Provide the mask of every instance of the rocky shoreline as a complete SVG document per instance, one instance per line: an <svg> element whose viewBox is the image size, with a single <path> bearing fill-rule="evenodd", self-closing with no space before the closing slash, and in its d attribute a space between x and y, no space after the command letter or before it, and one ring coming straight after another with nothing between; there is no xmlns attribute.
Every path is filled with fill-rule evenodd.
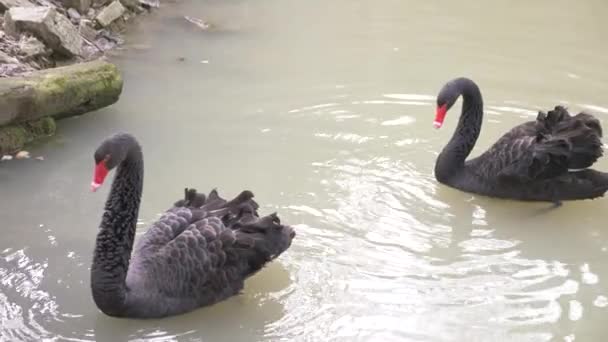
<svg viewBox="0 0 608 342"><path fill-rule="evenodd" d="M159 7L159 0L0 0L0 155L17 153L24 145L44 136L54 135L55 131L55 119L76 115L107 106L117 101L122 91L122 78L118 68L103 60L104 53L122 43L121 35L130 19Z"/></svg>
<svg viewBox="0 0 608 342"><path fill-rule="evenodd" d="M159 6L159 0L0 0L0 72L0 77L9 77L23 74L31 71L45 69L99 58L107 51L122 43L120 33L124 31L127 22L138 15L143 14Z"/></svg>

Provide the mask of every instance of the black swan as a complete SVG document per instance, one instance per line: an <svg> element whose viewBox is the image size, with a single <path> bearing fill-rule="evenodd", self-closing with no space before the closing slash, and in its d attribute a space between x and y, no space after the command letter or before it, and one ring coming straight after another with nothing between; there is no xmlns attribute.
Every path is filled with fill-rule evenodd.
<svg viewBox="0 0 608 342"><path fill-rule="evenodd" d="M608 189L608 173L587 169L603 154L602 129L599 121L591 115L584 113L571 116L565 108L558 106L547 113L539 112L535 121L526 122L515 127L504 135L488 150L476 158L466 160L480 134L483 115L483 104L481 92L478 87L472 80L465 78L457 78L444 85L437 98L437 109L434 124L435 128L441 128L447 112L462 94L463 100L462 109L458 125L451 139L438 156L435 167L435 177L439 182L464 191L494 197L519 200L552 202L558 205L564 200L590 199L602 196Z"/></svg>
<svg viewBox="0 0 608 342"><path fill-rule="evenodd" d="M146 231L133 249L136 225L143 185L143 155L139 144L132 135L121 133L106 138L95 152L95 174L90 188L94 191L100 187L109 171L117 166L116 175L107 200L97 236L91 273L91 284L93 299L100 310L109 316L136 318L158 318L187 312L200 307L213 304L236 294L244 287L244 280L288 249L296 232L291 227L281 224L276 214L259 218L257 211L258 207L250 191L244 191L232 201L224 201L214 189L207 197L193 189L186 189L184 198L180 200Z"/></svg>

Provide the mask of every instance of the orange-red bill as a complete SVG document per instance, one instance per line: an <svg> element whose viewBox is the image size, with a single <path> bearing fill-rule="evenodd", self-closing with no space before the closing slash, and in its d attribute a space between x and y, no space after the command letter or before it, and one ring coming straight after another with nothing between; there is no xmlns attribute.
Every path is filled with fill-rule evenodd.
<svg viewBox="0 0 608 342"><path fill-rule="evenodd" d="M433 126L437 129L441 127L445 118L447 111L447 105L445 104L437 107L435 121L434 119Z"/></svg>
<svg viewBox="0 0 608 342"><path fill-rule="evenodd" d="M107 168L105 160L102 160L96 165L94 173L94 178L91 184L91 191L96 191L103 183L109 171Z"/></svg>

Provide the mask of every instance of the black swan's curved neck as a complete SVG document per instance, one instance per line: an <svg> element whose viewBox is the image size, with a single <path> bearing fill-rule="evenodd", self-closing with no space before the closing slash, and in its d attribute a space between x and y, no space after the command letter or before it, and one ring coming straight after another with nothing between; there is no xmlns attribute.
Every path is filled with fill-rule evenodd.
<svg viewBox="0 0 608 342"><path fill-rule="evenodd" d="M111 139L117 139L124 150L124 158L118 166L115 178L108 197L97 237L91 274L91 286L95 302L102 311L110 315L119 315L124 308L127 290L125 282L132 250L143 185L143 157L140 145L129 135L118 135Z"/></svg>
<svg viewBox="0 0 608 342"><path fill-rule="evenodd" d="M457 93L463 97L463 101L461 113L457 127L452 137L440 154L437 160L435 168L435 174L439 180L445 180L458 171L463 169L465 161L473 148L480 134L483 117L483 102L481 93L477 85L471 80L465 78L461 78L454 81L452 85Z"/></svg>

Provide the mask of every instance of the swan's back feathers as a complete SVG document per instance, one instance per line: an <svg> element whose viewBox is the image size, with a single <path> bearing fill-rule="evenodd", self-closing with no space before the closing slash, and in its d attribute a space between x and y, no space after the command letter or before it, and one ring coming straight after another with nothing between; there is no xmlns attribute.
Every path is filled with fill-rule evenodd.
<svg viewBox="0 0 608 342"><path fill-rule="evenodd" d="M540 111L537 121L538 131L546 137L548 141L559 141L558 147L567 155L569 169L580 169L589 167L599 159L603 153L601 138L602 138L602 128L598 119L589 114L582 112L572 117L565 108L561 106L556 106L554 110L549 111L546 115Z"/></svg>
<svg viewBox="0 0 608 342"><path fill-rule="evenodd" d="M563 106L558 106L546 114L540 111L536 121L527 122L516 127L502 137L485 153L473 161L477 174L487 179L491 179L497 176L498 181L513 181L521 183L551 179L568 173L569 169L580 169L589 167L602 156L602 129L598 120L589 114L583 113L571 116Z"/></svg>
<svg viewBox="0 0 608 342"><path fill-rule="evenodd" d="M245 191L231 201L223 200L215 190L205 197L192 190L186 189L184 199L178 201L154 223L139 241L133 257L131 279L140 281L140 285L158 296L152 300L163 302L171 299L172 304L166 306L167 310L174 310L176 306L182 311L214 303L237 293L242 289L244 280L285 251L290 245L295 234L292 228L281 224L276 214L260 218L257 211L259 206L253 199L253 193ZM161 317L171 312L160 312Z"/></svg>

